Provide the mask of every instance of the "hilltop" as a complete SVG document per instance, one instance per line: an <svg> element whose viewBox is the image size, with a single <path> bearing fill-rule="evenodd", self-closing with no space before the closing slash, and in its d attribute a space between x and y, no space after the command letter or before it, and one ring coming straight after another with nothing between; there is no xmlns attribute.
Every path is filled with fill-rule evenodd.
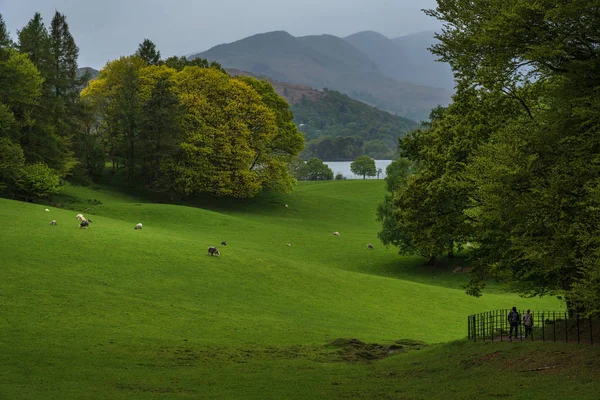
<svg viewBox="0 0 600 400"><path fill-rule="evenodd" d="M235 68L255 74L264 75L274 80L289 83L299 84L317 89L329 89L341 92L355 99L392 113L420 121L427 118L431 109L439 105L447 105L450 101L451 93L443 89L417 84L407 81L399 81L382 74L377 63L346 40L330 35L295 37L286 32L277 31L258 34L232 43L219 45L190 57L199 57L217 61L227 68Z"/></svg>
<svg viewBox="0 0 600 400"><path fill-rule="evenodd" d="M344 38L357 49L373 60L383 75L402 82L410 82L414 84L438 87L450 91L454 91L454 83L453 74L449 64L436 61L437 57L427 49L439 41L434 38L435 32L431 31L425 31L391 39L379 33L371 31L363 31Z"/></svg>

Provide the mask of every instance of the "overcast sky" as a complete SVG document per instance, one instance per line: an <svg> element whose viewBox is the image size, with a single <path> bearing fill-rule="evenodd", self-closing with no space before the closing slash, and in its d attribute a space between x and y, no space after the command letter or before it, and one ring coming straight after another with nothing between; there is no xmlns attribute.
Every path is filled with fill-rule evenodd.
<svg viewBox="0 0 600 400"><path fill-rule="evenodd" d="M32 17L36 11L41 13L45 23L49 25L55 10L65 14L72 34L80 50L79 65L100 68L109 60L133 53L144 38L149 38L155 43L163 56L184 55L206 50L218 44L231 42L254 34L276 30L284 30L295 36L327 33L342 37L364 30L374 30L391 38L425 30L438 30L441 25L435 20L424 15L421 8L435 8L436 0L189 0L0 0L0 11L13 37Z"/></svg>

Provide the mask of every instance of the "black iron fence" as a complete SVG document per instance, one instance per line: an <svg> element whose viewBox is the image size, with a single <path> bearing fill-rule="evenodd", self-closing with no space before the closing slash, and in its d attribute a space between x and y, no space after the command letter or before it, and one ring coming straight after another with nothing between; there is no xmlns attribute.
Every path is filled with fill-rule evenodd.
<svg viewBox="0 0 600 400"><path fill-rule="evenodd" d="M508 320L510 309L485 312L468 316L468 339L475 341L498 341L519 340L565 342L594 345L600 344L600 317L585 317L575 312L561 311L531 311L531 325L525 324L523 318L525 314L524 310L519 311L520 321L518 325L514 323L511 331L511 324Z"/></svg>

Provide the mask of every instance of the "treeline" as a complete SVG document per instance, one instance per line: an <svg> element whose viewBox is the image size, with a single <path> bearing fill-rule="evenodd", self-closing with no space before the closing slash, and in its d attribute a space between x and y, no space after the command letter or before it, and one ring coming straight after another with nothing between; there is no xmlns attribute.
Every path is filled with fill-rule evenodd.
<svg viewBox="0 0 600 400"><path fill-rule="evenodd" d="M246 77L231 78L218 64L201 59L188 60L184 57L173 57L163 60L151 41L145 39L134 55L109 62L87 87L87 77L77 78L78 49L69 31L65 16L57 12L48 31L38 13L18 34L18 43L12 43L0 14L0 152L2 156L0 167L0 189L15 196L43 197L56 191L62 179L68 179L80 183L88 183L102 177L108 160L113 180L125 181L130 187L142 187L155 192L190 195L204 193L222 196L251 197L266 187L286 192L291 190L294 181L287 166L302 149L304 140L294 124L288 104L276 93L268 82Z"/></svg>
<svg viewBox="0 0 600 400"><path fill-rule="evenodd" d="M292 106L295 121L304 133L307 141L305 150L301 153L301 157L306 160L315 157L329 161L350 161L361 155L367 155L375 159L392 159L397 152L398 138L403 136L411 130L417 128L418 124L408 119L393 115L352 99L341 93L325 89L322 97L318 99L303 99Z"/></svg>
<svg viewBox="0 0 600 400"><path fill-rule="evenodd" d="M419 253L435 263L438 257L468 246L474 267L468 293L479 296L487 279L496 278L526 296L557 295L565 299L569 307L590 313L600 313L600 119L598 92L600 85L600 13L589 8L587 2L563 2L559 8L555 2L514 1L509 4L476 0L468 3L438 2L438 9L427 11L446 25L433 52L452 65L459 87L450 107L433 111L430 123L401 140L401 155L407 159L395 164L390 174L389 189L392 193L379 208L379 217L383 221L382 242L400 247L401 253Z"/></svg>

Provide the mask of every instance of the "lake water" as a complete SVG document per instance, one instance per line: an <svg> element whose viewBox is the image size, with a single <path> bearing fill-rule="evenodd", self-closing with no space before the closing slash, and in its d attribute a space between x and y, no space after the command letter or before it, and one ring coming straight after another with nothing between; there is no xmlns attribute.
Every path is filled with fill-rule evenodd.
<svg viewBox="0 0 600 400"><path fill-rule="evenodd" d="M362 179L362 176L359 176L352 173L350 169L351 161L339 162L341 161L324 161L324 164L328 165L332 169L334 176L340 173L348 179ZM383 172L380 174L379 179L385 178L386 174L386 168L393 160L375 160L376 167L381 168ZM377 179L377 177L368 177L368 175L366 179Z"/></svg>

